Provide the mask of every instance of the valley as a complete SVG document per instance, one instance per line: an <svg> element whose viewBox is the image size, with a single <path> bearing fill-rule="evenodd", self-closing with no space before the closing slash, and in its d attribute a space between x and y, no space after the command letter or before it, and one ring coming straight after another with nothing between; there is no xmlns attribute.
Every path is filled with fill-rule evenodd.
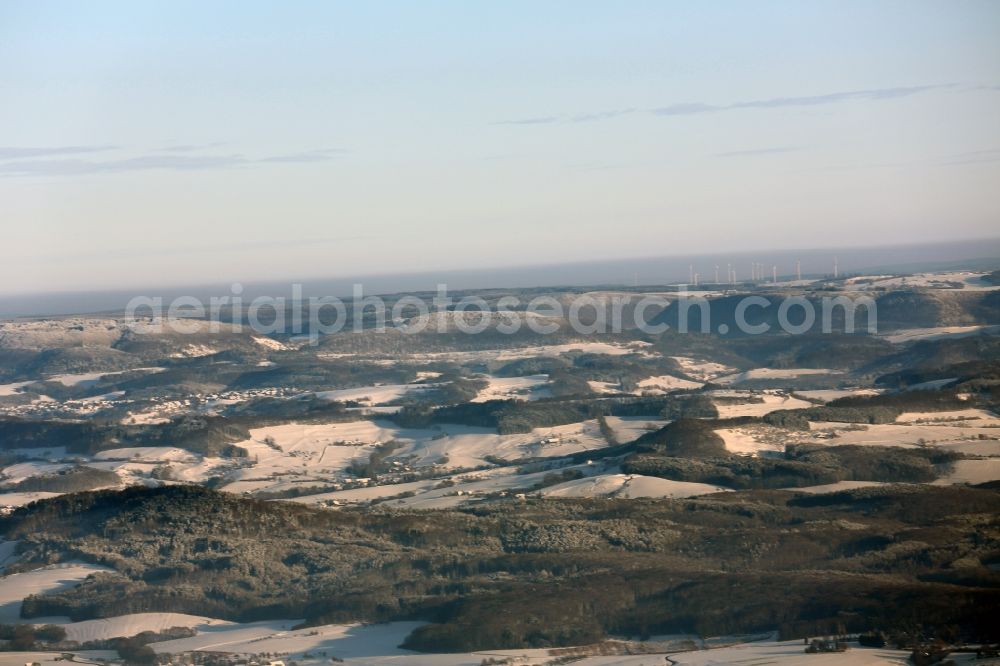
<svg viewBox="0 0 1000 666"><path fill-rule="evenodd" d="M266 335L248 329L193 319L186 334L116 313L0 321L0 624L36 626L30 649L105 659L124 644L151 663L157 653L234 660L241 655L279 654L298 663L426 664L588 664L701 663L740 657L795 664L805 637L852 635L851 664L903 663L908 650L864 648L856 636L879 629L905 645L951 633L969 644L1000 640L986 619L998 613L1000 537L1000 289L979 272L951 272L709 286L704 290L712 323L732 321L735 298L753 296L770 301L865 294L877 303L878 332L834 319L834 330L783 334L771 308L759 308L754 324L774 324L766 334L679 332L677 292L670 284L621 292L630 298L666 298L649 320L673 325L656 335L636 326L586 336L555 316L552 331L461 333L447 312L428 330L409 334L405 317L385 328L308 336L288 330ZM597 287L543 291L561 302L613 293ZM485 293L492 308L510 290Z"/></svg>

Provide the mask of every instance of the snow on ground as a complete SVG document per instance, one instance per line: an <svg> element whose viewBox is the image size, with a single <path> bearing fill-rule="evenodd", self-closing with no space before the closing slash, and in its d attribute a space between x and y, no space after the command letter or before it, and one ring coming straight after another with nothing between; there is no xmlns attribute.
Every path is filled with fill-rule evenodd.
<svg viewBox="0 0 1000 666"><path fill-rule="evenodd" d="M259 345L268 349L276 351L285 351L291 349L279 341L271 338L254 336L253 341Z"/></svg>
<svg viewBox="0 0 1000 666"><path fill-rule="evenodd" d="M60 652L0 652L0 666L22 666L36 663L42 666L64 666L68 663L96 664L98 659L108 659L113 661L118 658L117 651L76 651L73 662L68 662Z"/></svg>
<svg viewBox="0 0 1000 666"><path fill-rule="evenodd" d="M847 397L879 395L882 391L878 389L862 388L853 388L849 389L804 390L795 390L793 395L812 400L819 400L825 402L830 402L837 399Z"/></svg>
<svg viewBox="0 0 1000 666"><path fill-rule="evenodd" d="M489 384L477 394L477 396L469 402L485 402L491 400L508 399L533 400L549 396L549 391L544 388L548 382L548 374L539 374L520 377L504 377L486 376Z"/></svg>
<svg viewBox="0 0 1000 666"><path fill-rule="evenodd" d="M609 382L588 380L587 383L591 391L597 394L612 394L621 392L621 385L616 382Z"/></svg>
<svg viewBox="0 0 1000 666"><path fill-rule="evenodd" d="M724 439L727 450L745 455L780 454L788 443L823 445L830 446L855 445L912 447L935 446L947 450L982 456L1000 457L1000 424L993 415L975 410L964 410L953 414L979 413L984 417L980 420L955 418L948 420L945 416L937 421L870 425L827 422L810 422L810 431L791 431L762 424L754 424L715 431Z"/></svg>
<svg viewBox="0 0 1000 666"><path fill-rule="evenodd" d="M951 377L940 379L927 381L907 386L904 390L906 391L925 390L937 390L957 380L957 377Z"/></svg>
<svg viewBox="0 0 1000 666"><path fill-rule="evenodd" d="M725 491L728 489L708 484L676 481L640 475L618 474L606 474L597 476L577 479L551 486L542 490L541 494L547 497L611 497L631 499L647 497L664 498L682 498Z"/></svg>
<svg viewBox="0 0 1000 666"><path fill-rule="evenodd" d="M66 374L50 376L47 380L63 384L65 386L69 386L86 388L95 385L101 377L108 373L98 372L88 373Z"/></svg>
<svg viewBox="0 0 1000 666"><path fill-rule="evenodd" d="M66 347L90 346L97 347L109 347L120 338L122 331L118 321L111 319L98 319L82 317L8 321L0 322L0 346L10 349L28 349L41 350Z"/></svg>
<svg viewBox="0 0 1000 666"><path fill-rule="evenodd" d="M406 358L412 362L422 362L447 361L457 363L504 363L517 360L542 357L554 357L573 352L616 356L630 354L638 354L648 356L657 355L648 349L652 344L641 341L635 341L626 343L590 342L579 342L554 345L548 345L467 351L431 352L410 354ZM352 355L333 352L324 352L318 355L322 358L341 358Z"/></svg>
<svg viewBox="0 0 1000 666"><path fill-rule="evenodd" d="M171 354L171 358L194 358L212 355L213 354L218 353L218 350L203 344L188 344L178 352Z"/></svg>
<svg viewBox="0 0 1000 666"><path fill-rule="evenodd" d="M94 454L94 460L130 460L138 462L156 463L167 462L181 462L196 461L198 456L184 449L173 447L127 447L115 449L108 449Z"/></svg>
<svg viewBox="0 0 1000 666"><path fill-rule="evenodd" d="M224 620L178 613L139 613L134 614L63 624L68 640L80 642L102 640L121 637L130 637L146 631L158 633L173 627L191 627L195 628L220 626L225 627L236 626L232 623Z"/></svg>
<svg viewBox="0 0 1000 666"><path fill-rule="evenodd" d="M1000 459L995 458L981 459L959 460L954 463L953 471L947 475L933 482L934 485L968 484L973 485L1000 480Z"/></svg>
<svg viewBox="0 0 1000 666"><path fill-rule="evenodd" d="M75 373L55 375L47 377L46 381L58 382L68 387L86 388L95 385L101 378L111 376L119 375L131 372L145 372L154 373L163 371L167 368L159 367L144 367L127 370L108 372Z"/></svg>
<svg viewBox="0 0 1000 666"><path fill-rule="evenodd" d="M983 279L985 274L981 272L963 271L951 271L949 272L939 272L919 273L911 275L892 276L888 275L866 276L859 276L846 279L843 284L843 288L848 291L867 291L877 289L938 288L967 290L972 291L988 291L1000 289L1000 286L991 284Z"/></svg>
<svg viewBox="0 0 1000 666"><path fill-rule="evenodd" d="M0 541L0 573L9 565L17 561L19 557L15 552L19 542L15 540L16 541Z"/></svg>
<svg viewBox="0 0 1000 666"><path fill-rule="evenodd" d="M79 399L80 400L69 400L64 403L68 405L73 404L78 404L89 405L94 403L109 402L123 397L127 393L124 391L116 391L108 393Z"/></svg>
<svg viewBox="0 0 1000 666"><path fill-rule="evenodd" d="M0 384L0 397L7 397L15 395L21 392L20 389L35 382L32 381L26 381L24 382L20 382L4 384Z"/></svg>
<svg viewBox="0 0 1000 666"><path fill-rule="evenodd" d="M655 392L667 392L680 389L696 389L702 387L703 383L680 378L668 375L660 375L647 378L637 383L640 393Z"/></svg>
<svg viewBox="0 0 1000 666"><path fill-rule="evenodd" d="M888 341L895 344L902 344L917 341L936 340L946 338L959 338L985 334L1000 334L1000 326L971 325L966 326L934 327L896 330L883 336Z"/></svg>
<svg viewBox="0 0 1000 666"><path fill-rule="evenodd" d="M315 655L324 651L329 655L344 659L363 657L388 657L408 655L414 653L397 647L408 634L425 622L397 622L385 624L369 624L326 625L284 632L262 639L245 639L215 646L214 649L240 653L286 653L299 657L307 651ZM229 640L231 632L223 630L217 633ZM161 646L175 641L152 645L153 649L159 652Z"/></svg>
<svg viewBox="0 0 1000 666"><path fill-rule="evenodd" d="M720 376L731 374L736 369L719 363L717 363L684 356L675 356L670 357L679 364L684 373L690 376L703 381L708 381Z"/></svg>
<svg viewBox="0 0 1000 666"><path fill-rule="evenodd" d="M19 507L41 499L58 496L59 493L38 491L36 492L22 492L0 493L0 507Z"/></svg>
<svg viewBox="0 0 1000 666"><path fill-rule="evenodd" d="M233 624L219 622L210 626L201 626L196 636L149 644L158 653L176 653L188 651L252 652L279 651L274 649L268 650L247 647L276 635L283 636L303 620L271 620L247 623Z"/></svg>
<svg viewBox="0 0 1000 666"><path fill-rule="evenodd" d="M38 461L29 461L8 466L2 469L5 484L16 484L28 478L38 476L55 474L74 466L70 463L53 463Z"/></svg>
<svg viewBox="0 0 1000 666"><path fill-rule="evenodd" d="M657 430L667 425L669 420L644 417L624 417L606 416L605 421L611 429L618 443L628 443L649 432Z"/></svg>
<svg viewBox="0 0 1000 666"><path fill-rule="evenodd" d="M931 412L904 412L897 417L896 422L900 424L921 423L944 425L982 425L991 424L1000 427L1000 418L990 412L981 409L969 408L971 409Z"/></svg>
<svg viewBox="0 0 1000 666"><path fill-rule="evenodd" d="M544 428L536 428L528 433L500 435L491 429L445 424L435 436L417 441L393 455L415 455L415 465L432 464L444 458L448 459L444 466L470 468L486 464L488 457L509 460L528 458L562 456L607 447L608 443L602 435L596 419L582 422Z"/></svg>
<svg viewBox="0 0 1000 666"><path fill-rule="evenodd" d="M802 441L834 445L913 446L933 445L948 448L957 448L974 443L978 446L988 446L991 442L994 447L992 455L1000 455L1000 430L991 423L957 421L953 423L925 424L886 424L864 425L826 422L810 422L810 431Z"/></svg>
<svg viewBox="0 0 1000 666"><path fill-rule="evenodd" d="M281 655L285 661L294 660L305 665L326 664L334 657L350 666L479 666L491 659L527 666L549 663L565 650L531 649L509 650L487 650L471 653L425 654L404 650L398 646L423 622L396 622L381 624L343 624L291 629L298 621L288 620L198 627L199 636L155 643L150 646L158 653L180 653L188 651L213 651L247 655L266 653ZM577 657L572 662L584 666L649 666L666 663L682 666L706 666L720 664L732 664L792 666L822 664L843 664L847 666L880 666L905 664L909 652L895 650L862 648L855 643L844 653L806 655L803 641L767 641L733 644L726 641L706 641L720 646L710 649L655 654ZM667 648L684 644L674 640L658 643Z"/></svg>
<svg viewBox="0 0 1000 666"><path fill-rule="evenodd" d="M812 375L823 375L842 374L838 371L830 369L804 368L784 368L780 369L764 368L757 368L748 371L717 377L713 382L724 385L730 385L757 380L790 379L796 379Z"/></svg>
<svg viewBox="0 0 1000 666"><path fill-rule="evenodd" d="M788 409L800 409L814 406L809 402L783 393L773 392L750 392L746 393L726 392L719 392L711 394L728 399L713 401L721 419L745 416L753 416L760 417L777 410ZM739 403L733 402L733 398L746 397L748 402ZM750 401L759 398L760 402Z"/></svg>
<svg viewBox="0 0 1000 666"><path fill-rule="evenodd" d="M0 577L0 623L9 624L20 622L21 600L30 595L67 589L73 587L92 573L114 571L108 568L84 563L67 563Z"/></svg>
<svg viewBox="0 0 1000 666"><path fill-rule="evenodd" d="M775 440L768 441L768 438L762 437L761 432L765 429L758 427L748 427L744 428L720 429L715 431L724 441L727 452L743 455L756 456L763 454L783 454L785 446L783 442Z"/></svg>
<svg viewBox="0 0 1000 666"><path fill-rule="evenodd" d="M386 484L362 487L292 498L290 501L306 504L326 504L330 503L341 504L366 503L375 500L392 497L405 493L420 494L434 489L441 483L441 479L429 479L418 481L395 484ZM231 490L228 486L225 490Z"/></svg>
<svg viewBox="0 0 1000 666"><path fill-rule="evenodd" d="M229 482L224 489L230 492L252 492L262 490L280 490L307 484L317 486L344 476L352 463L366 463L377 445L392 441L398 444L388 459L402 461L409 467L475 468L490 464L494 459L513 460L562 456L609 446L596 420L536 429L528 433L500 435L493 429L443 423L427 429L406 429L387 422L363 420L353 422L318 424L295 423L251 429L251 438L235 444L247 450L252 466L238 467L233 460L205 459L197 465L187 466L170 463L178 480L192 480L223 469ZM389 490L376 492L394 496L404 490ZM356 501L356 497L348 496L349 501Z"/></svg>
<svg viewBox="0 0 1000 666"><path fill-rule="evenodd" d="M414 495L393 500L395 506L425 509L451 508L493 493L514 493L523 491L542 481L552 470L546 469L521 475L517 466L508 466L474 471L450 477L447 483L442 483L442 479L431 479L408 483L373 486L294 498L290 501L309 504L347 504L396 497L402 493L414 493ZM559 469L578 470L586 474L592 474L600 468L584 464Z"/></svg>
<svg viewBox="0 0 1000 666"><path fill-rule="evenodd" d="M398 400L411 392L426 391L436 386L429 384L388 384L318 392L314 395L320 398L337 401L352 401L371 406L382 405Z"/></svg>
<svg viewBox="0 0 1000 666"><path fill-rule="evenodd" d="M173 480L181 482L198 483L203 483L214 477L224 475L237 464L233 459L226 459L215 457L202 457L198 461L190 463L170 463L169 467L173 475Z"/></svg>
<svg viewBox="0 0 1000 666"><path fill-rule="evenodd" d="M627 344L621 344L601 342L577 342L558 345L551 345L502 350L494 357L499 361L508 361L541 356L558 356L570 352L580 352L589 354L620 355L639 353L650 353L645 350L651 343L641 342L634 342Z"/></svg>
<svg viewBox="0 0 1000 666"><path fill-rule="evenodd" d="M909 652L889 649L873 649L861 648L854 643L846 653L805 654L803 640L779 642L767 641L741 644L730 647L673 654L669 656L669 663L679 666L712 666L724 664L740 664L758 666L768 665L783 666L812 666L828 664L843 666L867 666L902 665L908 663Z"/></svg>
<svg viewBox="0 0 1000 666"><path fill-rule="evenodd" d="M795 492L804 492L810 494L822 494L867 487L886 485L885 483L873 481L856 481L846 480L834 483L811 486L790 488L786 489Z"/></svg>
<svg viewBox="0 0 1000 666"><path fill-rule="evenodd" d="M238 471L235 479L244 480L303 470L306 466L309 472L334 474L342 471L355 461L366 462L375 445L399 438L404 431L392 424L366 420L348 422L319 424L294 423L250 429L251 438L235 444L248 450L249 458L257 460L254 467ZM407 434L431 436L431 431L411 431ZM268 445L265 440L274 442L274 447Z"/></svg>

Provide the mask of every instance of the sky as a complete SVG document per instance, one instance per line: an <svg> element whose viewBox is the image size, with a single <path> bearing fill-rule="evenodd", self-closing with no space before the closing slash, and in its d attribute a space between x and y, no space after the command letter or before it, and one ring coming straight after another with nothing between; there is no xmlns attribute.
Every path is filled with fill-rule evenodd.
<svg viewBox="0 0 1000 666"><path fill-rule="evenodd" d="M966 240L1000 236L1000 3L992 1L584 2L48 2L5 0L0 9L0 293L16 294L549 264L641 257Z"/></svg>

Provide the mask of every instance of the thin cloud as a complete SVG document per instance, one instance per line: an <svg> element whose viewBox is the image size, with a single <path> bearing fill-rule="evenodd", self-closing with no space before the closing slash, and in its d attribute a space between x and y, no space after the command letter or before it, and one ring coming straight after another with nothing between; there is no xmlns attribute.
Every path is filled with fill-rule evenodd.
<svg viewBox="0 0 1000 666"><path fill-rule="evenodd" d="M934 85L877 89L856 91L840 92L815 96L787 97L737 102L723 109L762 108L774 108L823 105L855 100L864 100L873 101L902 98L929 91L951 87L955 84L939 84Z"/></svg>
<svg viewBox="0 0 1000 666"><path fill-rule="evenodd" d="M266 157L257 161L268 163L306 163L327 161L346 154L348 151L344 149L320 149L311 151Z"/></svg>
<svg viewBox="0 0 1000 666"><path fill-rule="evenodd" d="M547 116L545 117L536 117L511 120L498 121L492 124L499 125L532 125L553 124L561 121L559 117L555 116Z"/></svg>
<svg viewBox="0 0 1000 666"><path fill-rule="evenodd" d="M575 123L584 122L613 119L624 115L628 115L637 112L634 108L615 110L595 113L581 114L572 117L570 121Z"/></svg>
<svg viewBox="0 0 1000 666"><path fill-rule="evenodd" d="M218 148L227 145L223 142L211 142L213 143L197 144L185 144L173 145L160 148L157 149L158 152L195 152L208 149Z"/></svg>
<svg viewBox="0 0 1000 666"><path fill-rule="evenodd" d="M260 158L248 158L240 154L208 155L173 154L161 152L130 158L98 161L77 158L22 160L0 162L0 176L69 176L157 170L180 171L196 171L238 168L267 163L312 163L330 160L349 152L342 149L325 148L304 152L269 156Z"/></svg>
<svg viewBox="0 0 1000 666"><path fill-rule="evenodd" d="M76 159L17 161L0 164L0 174L11 176L52 175L80 175L151 170L165 170L188 171L236 167L247 164L248 160L239 155L213 156L147 155L133 158L104 161L95 161Z"/></svg>
<svg viewBox="0 0 1000 666"><path fill-rule="evenodd" d="M499 121L492 123L495 125L539 125L565 123L581 123L613 119L622 116L637 112L637 109L631 108L590 113L583 113L572 115L550 116L533 117L518 119Z"/></svg>
<svg viewBox="0 0 1000 666"><path fill-rule="evenodd" d="M0 160L7 160L81 154L92 153L113 150L117 148L116 146L102 145L94 145L90 146L70 146L48 147L0 147Z"/></svg>
<svg viewBox="0 0 1000 666"><path fill-rule="evenodd" d="M715 154L714 157L728 158L739 157L747 157L794 152L802 150L802 147L788 146L774 147L754 149L724 152Z"/></svg>
<svg viewBox="0 0 1000 666"><path fill-rule="evenodd" d="M782 97L752 100L744 100L722 105L698 101L676 103L661 107L646 109L644 112L659 116L684 116L750 109L767 109L818 106L841 103L849 101L881 101L901 98L941 89L953 88L958 84L942 84L835 92L821 95ZM643 112L637 109L636 108L558 116L546 116L500 121L493 123L499 125L531 125L584 122L614 119L626 115Z"/></svg>
<svg viewBox="0 0 1000 666"><path fill-rule="evenodd" d="M952 156L952 158L942 163L946 166L958 166L963 165L992 163L1000 161L1000 149L987 149L962 153Z"/></svg>
<svg viewBox="0 0 1000 666"><path fill-rule="evenodd" d="M670 105L666 107L655 108L650 110L653 114L666 116L685 115L693 115L719 111L723 110L727 107L716 106L699 102L690 102L688 103L679 103Z"/></svg>

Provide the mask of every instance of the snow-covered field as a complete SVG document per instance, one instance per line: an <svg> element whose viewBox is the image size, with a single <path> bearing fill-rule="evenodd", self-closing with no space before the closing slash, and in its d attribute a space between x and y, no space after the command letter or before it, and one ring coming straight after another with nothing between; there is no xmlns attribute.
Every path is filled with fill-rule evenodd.
<svg viewBox="0 0 1000 666"><path fill-rule="evenodd" d="M208 628L215 627L235 627L234 623L223 620L177 613L138 613L108 618L67 623L63 625L68 640L80 642L94 641L120 637L129 637L147 631L158 633L174 627Z"/></svg>
<svg viewBox="0 0 1000 666"><path fill-rule="evenodd" d="M790 431L761 424L717 430L729 452L746 455L781 455L787 443L814 444L831 446L854 445L914 447L934 446L971 455L988 457L1000 460L1000 419L988 412L970 409L951 412L901 414L898 423L869 425L825 422L811 422L809 432ZM989 465L982 465L979 470L993 470ZM981 471L976 474L993 475L993 471ZM729 415L734 413L720 407L720 412ZM962 461L963 466L976 461Z"/></svg>
<svg viewBox="0 0 1000 666"><path fill-rule="evenodd" d="M589 380L586 382L592 392L598 394L609 394L620 393L622 390L620 383Z"/></svg>
<svg viewBox="0 0 1000 666"><path fill-rule="evenodd" d="M765 641L709 650L704 650L670 655L669 663L679 666L714 666L724 664L743 664L749 666L762 666L766 665L791 666L825 664L845 666L867 666L902 665L908 663L909 652L887 649L868 649L859 647L855 643L846 653L812 654L805 654L803 641L786 641L782 642Z"/></svg>
<svg viewBox="0 0 1000 666"><path fill-rule="evenodd" d="M728 399L714 401L720 418L731 418L745 416L763 416L773 411L785 409L798 409L811 407L812 403L783 393L771 392L756 392L739 394L732 392L713 394L721 397L724 396ZM746 397L747 402L735 402L733 398Z"/></svg>
<svg viewBox="0 0 1000 666"><path fill-rule="evenodd" d="M0 652L0 666L21 666L38 663L42 666L66 666L67 662L62 653L56 652ZM78 651L74 653L74 663L91 664L98 664L98 659L113 660L119 657L115 651Z"/></svg>
<svg viewBox="0 0 1000 666"><path fill-rule="evenodd" d="M973 291L988 291L1000 289L1000 286L992 284L983 280L985 273L968 271L953 271L949 272L934 272L900 276L883 275L873 276L859 276L846 279L843 286L846 291L865 291L887 289L910 289L915 288L926 289L930 288L957 289Z"/></svg>
<svg viewBox="0 0 1000 666"><path fill-rule="evenodd" d="M605 420L612 431L618 443L628 443L649 432L660 429L668 424L670 420L645 417L624 417L606 416Z"/></svg>
<svg viewBox="0 0 1000 666"><path fill-rule="evenodd" d="M807 368L784 368L780 369L764 368L758 368L747 371L718 377L713 380L716 384L731 385L757 380L799 379L805 377L815 375L831 375L840 374L838 370Z"/></svg>
<svg viewBox="0 0 1000 666"><path fill-rule="evenodd" d="M887 340L895 344L900 344L917 341L936 340L946 338L958 338L989 334L995 335L1000 333L1000 326L970 325L972 326L957 326L905 329L897 330L883 336Z"/></svg>
<svg viewBox="0 0 1000 666"><path fill-rule="evenodd" d="M519 377L497 377L490 375L486 377L489 383L471 402L485 402L491 400L510 399L533 400L548 396L549 392L545 387L548 382L548 375L544 374Z"/></svg>
<svg viewBox="0 0 1000 666"><path fill-rule="evenodd" d="M846 397L877 395L883 391L878 389L864 388L854 388L850 389L794 390L794 395L811 400L818 400L824 402L828 402Z"/></svg>
<svg viewBox="0 0 1000 666"><path fill-rule="evenodd" d="M286 351L293 348L287 346L279 341L272 338L256 336L252 338L254 342L261 346L274 351Z"/></svg>
<svg viewBox="0 0 1000 666"><path fill-rule="evenodd" d="M681 356L670 357L677 362L685 374L696 379L703 381L708 381L721 376L732 374L735 368L719 363L696 359L691 357Z"/></svg>
<svg viewBox="0 0 1000 666"><path fill-rule="evenodd" d="M696 389L702 387L703 383L667 375L660 375L647 378L637 383L639 393L658 393L667 392L680 389Z"/></svg>
<svg viewBox="0 0 1000 666"><path fill-rule="evenodd" d="M405 357L412 362L430 362L443 360L458 363L505 363L517 360L542 357L554 357L573 352L617 356L629 354L656 355L649 349L650 343L639 341L627 343L616 343L581 341L571 343L468 351L416 353ZM319 356L327 358L343 357L348 355L326 352Z"/></svg>
<svg viewBox="0 0 1000 666"><path fill-rule="evenodd" d="M70 563L50 566L26 572L7 575L0 577L0 623L9 624L21 622L20 613L23 599L31 595L71 588L93 573L113 571L105 567L82 563ZM35 619L36 622L43 623L51 620Z"/></svg>
<svg viewBox="0 0 1000 666"><path fill-rule="evenodd" d="M163 371L167 368L159 367L145 367L122 371L108 372L100 372L52 375L46 380L60 383L68 387L78 387L82 388L95 385L101 378L109 376L124 374L130 372L145 372L154 373Z"/></svg>
<svg viewBox="0 0 1000 666"><path fill-rule="evenodd" d="M625 474L607 474L578 479L551 486L542 490L541 495L548 497L611 497L632 499L637 498L682 498L727 491L727 489L709 484L674 481L648 476Z"/></svg>
<svg viewBox="0 0 1000 666"><path fill-rule="evenodd" d="M988 459L980 459L960 460L955 462L953 472L935 481L934 485L963 484L978 484L1000 480L1000 458L992 458Z"/></svg>
<svg viewBox="0 0 1000 666"><path fill-rule="evenodd" d="M53 463L38 461L30 461L26 462L18 463L3 468L2 472L5 478L5 482L9 484L15 484L28 478L38 476L55 474L68 469L74 466L70 463Z"/></svg>
<svg viewBox="0 0 1000 666"><path fill-rule="evenodd" d="M562 456L608 446L595 419L582 422L544 428L536 428L528 433L500 435L491 429L444 424L429 436L426 435L393 454L401 456L414 456L415 465L442 464L446 467L470 468L488 464L487 458L497 458L511 461L526 458L536 458Z"/></svg>
<svg viewBox="0 0 1000 666"><path fill-rule="evenodd" d="M492 461L558 457L609 446L596 420L536 429L528 433L500 435L493 429L442 423L426 429L406 429L389 422L361 420L341 423L311 424L295 423L251 429L251 438L236 444L247 450L252 465L237 467L233 461L206 459L196 466L170 463L178 479L189 480L195 472L200 476L212 473L212 464L231 467L226 472L227 484L222 488L229 492L281 491L297 486L317 486L350 478L348 468L354 463L365 464L378 445L393 442L395 446L387 459L390 473L430 467L446 470L468 469L493 465ZM324 493L321 497L347 502L364 501L405 492L409 484L387 484L374 489L362 488Z"/></svg>
<svg viewBox="0 0 1000 666"><path fill-rule="evenodd" d="M791 488L789 489L795 492L803 492L811 494L822 494L867 487L886 485L882 482L870 481L854 481L846 480L835 483L812 486Z"/></svg>
<svg viewBox="0 0 1000 666"><path fill-rule="evenodd" d="M184 449L173 447L125 447L127 448L108 449L94 454L94 460L129 460L139 462L157 463L166 462L189 462L197 460L198 456Z"/></svg>
<svg viewBox="0 0 1000 666"><path fill-rule="evenodd" d="M539 666L550 662L566 651L545 649L487 650L471 653L421 654L398 647L412 631L423 624L418 622L397 622L382 624L343 624L294 629L295 621L274 621L243 624L198 626L199 636L151 644L157 653L178 653L188 651L214 651L248 655L270 653L308 665L329 663L334 657L352 666L479 666L491 659L521 666ZM726 638L703 642L711 649L631 655L576 656L571 663L589 666L650 666L667 663L689 666L732 664L793 666L818 664L843 664L847 666L905 665L908 652L888 649L866 649L853 643L845 653L806 655L802 641L763 641L742 643ZM691 642L674 639L663 641L655 636L646 648L680 646Z"/></svg>
<svg viewBox="0 0 1000 666"><path fill-rule="evenodd" d="M393 500L395 506L411 508L432 509L452 508L471 501L479 501L483 496L498 493L513 493L520 492L542 481L552 471L544 468L540 471L520 474L517 466L509 466L473 471L450 477L446 484L440 479L431 479L408 483L381 485L300 497L290 500L308 504L352 503L370 501L374 499L397 498ZM603 469L595 465L582 464L563 468L559 470L578 470L585 474L594 474ZM407 497L397 497L404 493L414 495Z"/></svg>
<svg viewBox="0 0 1000 666"><path fill-rule="evenodd" d="M930 412L905 412L896 417L896 423L903 424L923 423L928 424L951 426L958 425L986 425L991 424L1000 428L1000 418L988 411L981 409L969 408L971 409Z"/></svg>
<svg viewBox="0 0 1000 666"><path fill-rule="evenodd" d="M31 381L25 381L23 382L19 382L4 384L0 384L0 397L7 397L18 394L22 388L35 382Z"/></svg>
<svg viewBox="0 0 1000 666"><path fill-rule="evenodd" d="M764 436L772 430L762 426L741 428L723 429L714 431L724 440L726 450L730 453L753 456L783 454L785 445L781 439Z"/></svg>
<svg viewBox="0 0 1000 666"><path fill-rule="evenodd" d="M990 423L972 421L968 426L963 420L951 423L854 425L841 423L819 422L811 422L809 441L834 445L860 444L878 446L920 446L933 445L948 448L957 448L973 443L979 446L993 446L994 455L1000 455L1000 429Z"/></svg>
<svg viewBox="0 0 1000 666"><path fill-rule="evenodd" d="M58 493L44 492L39 491L37 492L22 492L0 493L0 506L15 507L23 506L37 500L53 497L58 495Z"/></svg>
<svg viewBox="0 0 1000 666"><path fill-rule="evenodd" d="M353 401L369 406L377 406L396 401L410 393L424 391L434 388L432 384L391 384L317 392L316 396L323 399L339 401Z"/></svg>

